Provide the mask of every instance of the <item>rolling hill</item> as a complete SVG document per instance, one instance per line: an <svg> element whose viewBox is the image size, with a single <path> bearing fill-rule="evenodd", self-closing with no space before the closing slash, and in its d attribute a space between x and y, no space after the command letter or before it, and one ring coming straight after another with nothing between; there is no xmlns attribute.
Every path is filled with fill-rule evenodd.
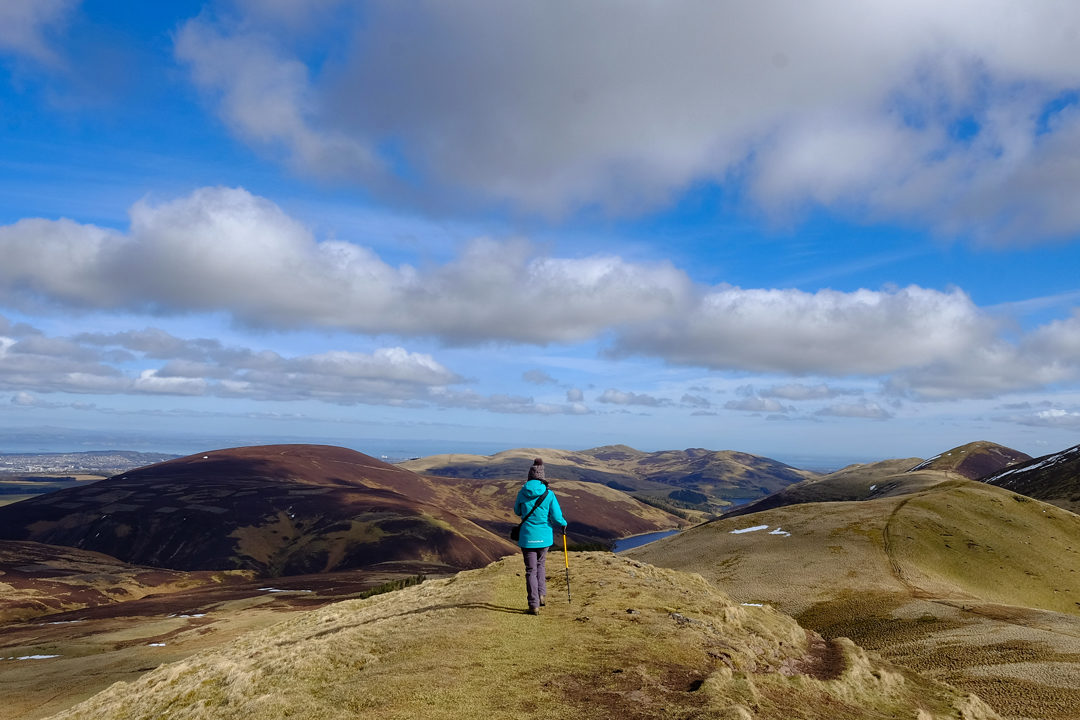
<svg viewBox="0 0 1080 720"><path fill-rule="evenodd" d="M826 641L772 608L740 606L700 577L661 569L604 553L586 553L572 557L574 603L551 601L540 618L524 614L517 560L510 557L487 567L366 600L346 601L307 613L158 669L131 683L119 683L54 718L62 720L289 717L298 720L332 720L365 716L459 720L541 716L553 718L614 717L630 720L704 717L734 720L859 720L900 718L988 720L999 717L979 699L880 660L845 640ZM566 587L559 581L549 597L558 598Z"/></svg>
<svg viewBox="0 0 1080 720"><path fill-rule="evenodd" d="M414 472L443 477L486 479L522 479L536 456L544 459L548 479L577 480L602 484L640 496L666 499L711 512L719 510L732 502L760 498L796 482L816 477L817 473L797 469L774 460L735 451L713 451L698 448L647 453L624 445L614 445L579 451L527 448L504 451L491 456L469 455L437 455L404 462L399 465Z"/></svg>
<svg viewBox="0 0 1080 720"><path fill-rule="evenodd" d="M794 504L813 502L841 502L873 499L913 493L958 476L973 480L1029 458L1026 454L991 442L977 441L957 447L925 461L916 458L887 460L875 463L851 465L833 473L788 486L767 497L735 508L725 513L725 517L744 515Z"/></svg>
<svg viewBox="0 0 1080 720"><path fill-rule="evenodd" d="M263 576L294 575L357 568L398 567L404 572L446 572L481 566L517 549L505 537L514 521L511 502L519 484L448 481L427 478L351 450L329 446L281 445L212 451L133 470L86 487L68 489L0 508L0 537L74 547L104 553L130 563L181 570L250 569ZM566 508L572 533L580 526L584 539L611 539L624 535L675 527L680 520L606 488L565 488Z"/></svg>
<svg viewBox="0 0 1080 720"><path fill-rule="evenodd" d="M1008 491L964 479L953 479L907 494L863 501L794 504L708 523L627 553L631 558L703 575L740 601L771 604L828 638L846 637L898 663L978 694L1006 718L1074 719L1080 696L1074 668L1080 653L1080 516Z"/></svg>
<svg viewBox="0 0 1080 720"><path fill-rule="evenodd" d="M211 584L231 583L245 579L242 573L214 572L209 571L190 573L130 565L103 554L30 542L0 541L0 623L128 601L153 593L177 592Z"/></svg>
<svg viewBox="0 0 1080 720"><path fill-rule="evenodd" d="M1071 511L1080 513L1080 444L1064 451L1032 459L1007 469L982 476L981 481L1038 499L1058 506Z"/></svg>

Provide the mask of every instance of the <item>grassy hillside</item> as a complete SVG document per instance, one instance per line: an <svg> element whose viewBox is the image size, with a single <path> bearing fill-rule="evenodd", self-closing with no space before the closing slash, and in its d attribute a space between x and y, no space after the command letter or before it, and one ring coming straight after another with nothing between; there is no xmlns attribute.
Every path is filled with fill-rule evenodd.
<svg viewBox="0 0 1080 720"><path fill-rule="evenodd" d="M233 574L227 582L211 582L194 586L167 580L175 576L220 575L224 573L182 573L124 566L114 559L80 564L77 573L50 577L60 567L54 562L30 563L27 555L21 554L21 566L0 565L4 582L19 573L16 593L29 589L51 615L4 621L0 627L0 686L3 690L0 719L37 720L68 708L119 681L132 681L164 663L176 662L254 630L276 624L291 613L304 612L346 599L361 596L402 577L390 568L374 572L353 571L245 582ZM144 585L155 575L167 579L159 586ZM51 547L52 554L62 558L65 549Z"/></svg>
<svg viewBox="0 0 1080 720"><path fill-rule="evenodd" d="M912 466L921 461L917 458L887 460L875 463L852 465L830 474L791 485L764 498L737 507L725 512L724 517L733 517L801 503L857 501L917 491L944 481L948 477L944 472L934 471L909 472Z"/></svg>
<svg viewBox="0 0 1080 720"><path fill-rule="evenodd" d="M965 718L969 720L998 717L978 699L882 662L845 640L825 641L803 630L790 618L770 609L739 605L698 576L664 570L605 553L589 553L572 557L574 603L565 603L564 585L553 581L543 616L524 615L518 558L368 600L339 603L247 635L227 645L163 667L132 683L120 683L55 718L67 720L288 717L303 720L370 717L461 720L511 717L724 718L732 720L832 720Z"/></svg>
<svg viewBox="0 0 1080 720"><path fill-rule="evenodd" d="M1080 696L1074 672L1061 670L1080 660L1080 518L1059 508L968 480L950 480L912 494L874 500L793 505L710 523L627 553L647 562L704 574L740 601L771 603L827 637L846 636L888 658L978 694L1007 718L1074 719Z"/></svg>
<svg viewBox="0 0 1080 720"><path fill-rule="evenodd" d="M908 494L920 491L952 478L961 477L974 480L1029 458L1026 454L987 441L977 441L952 449L925 461L916 458L887 460L875 463L853 465L824 476L810 479L785 488L765 498L730 510L724 516L744 515L793 504L813 502L836 502L874 499Z"/></svg>

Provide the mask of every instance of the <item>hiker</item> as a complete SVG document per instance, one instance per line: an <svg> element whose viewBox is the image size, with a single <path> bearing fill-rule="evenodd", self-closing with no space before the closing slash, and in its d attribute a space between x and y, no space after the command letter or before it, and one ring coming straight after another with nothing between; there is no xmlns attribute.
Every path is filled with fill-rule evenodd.
<svg viewBox="0 0 1080 720"><path fill-rule="evenodd" d="M515 503L515 514L523 518L518 543L522 550L525 565L528 614L539 615L539 607L545 606L546 586L546 557L548 549L554 542L553 527L559 527L565 534L566 523L556 496L549 488L545 476L543 460L537 457L528 472L528 478L518 493Z"/></svg>

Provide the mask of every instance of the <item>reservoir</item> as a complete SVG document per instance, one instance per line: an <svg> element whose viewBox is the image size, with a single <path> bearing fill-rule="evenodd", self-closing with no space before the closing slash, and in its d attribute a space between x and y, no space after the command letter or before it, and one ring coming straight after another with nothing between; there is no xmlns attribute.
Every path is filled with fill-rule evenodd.
<svg viewBox="0 0 1080 720"><path fill-rule="evenodd" d="M676 529L643 534L620 539L615 541L613 548L613 552L620 552L644 545L648 543L682 532Z"/></svg>

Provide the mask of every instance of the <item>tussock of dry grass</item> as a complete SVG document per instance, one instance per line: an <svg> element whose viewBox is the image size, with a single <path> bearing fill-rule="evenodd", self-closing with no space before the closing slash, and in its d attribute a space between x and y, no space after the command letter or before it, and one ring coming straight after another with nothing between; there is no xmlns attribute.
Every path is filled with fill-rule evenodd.
<svg viewBox="0 0 1080 720"><path fill-rule="evenodd" d="M150 718L292 718L308 720L370 716L429 720L509 717L728 718L843 720L847 718L997 718L980 700L879 661L848 641L825 642L773 609L739 606L700 576L661 569L604 552L572 556L574 604L567 604L561 574L552 573L547 607L539 618L524 614L521 559L513 555L488 567L364 600L342 602L249 634L227 645L160 668L132 684L120 683L55 718L100 720Z"/></svg>

